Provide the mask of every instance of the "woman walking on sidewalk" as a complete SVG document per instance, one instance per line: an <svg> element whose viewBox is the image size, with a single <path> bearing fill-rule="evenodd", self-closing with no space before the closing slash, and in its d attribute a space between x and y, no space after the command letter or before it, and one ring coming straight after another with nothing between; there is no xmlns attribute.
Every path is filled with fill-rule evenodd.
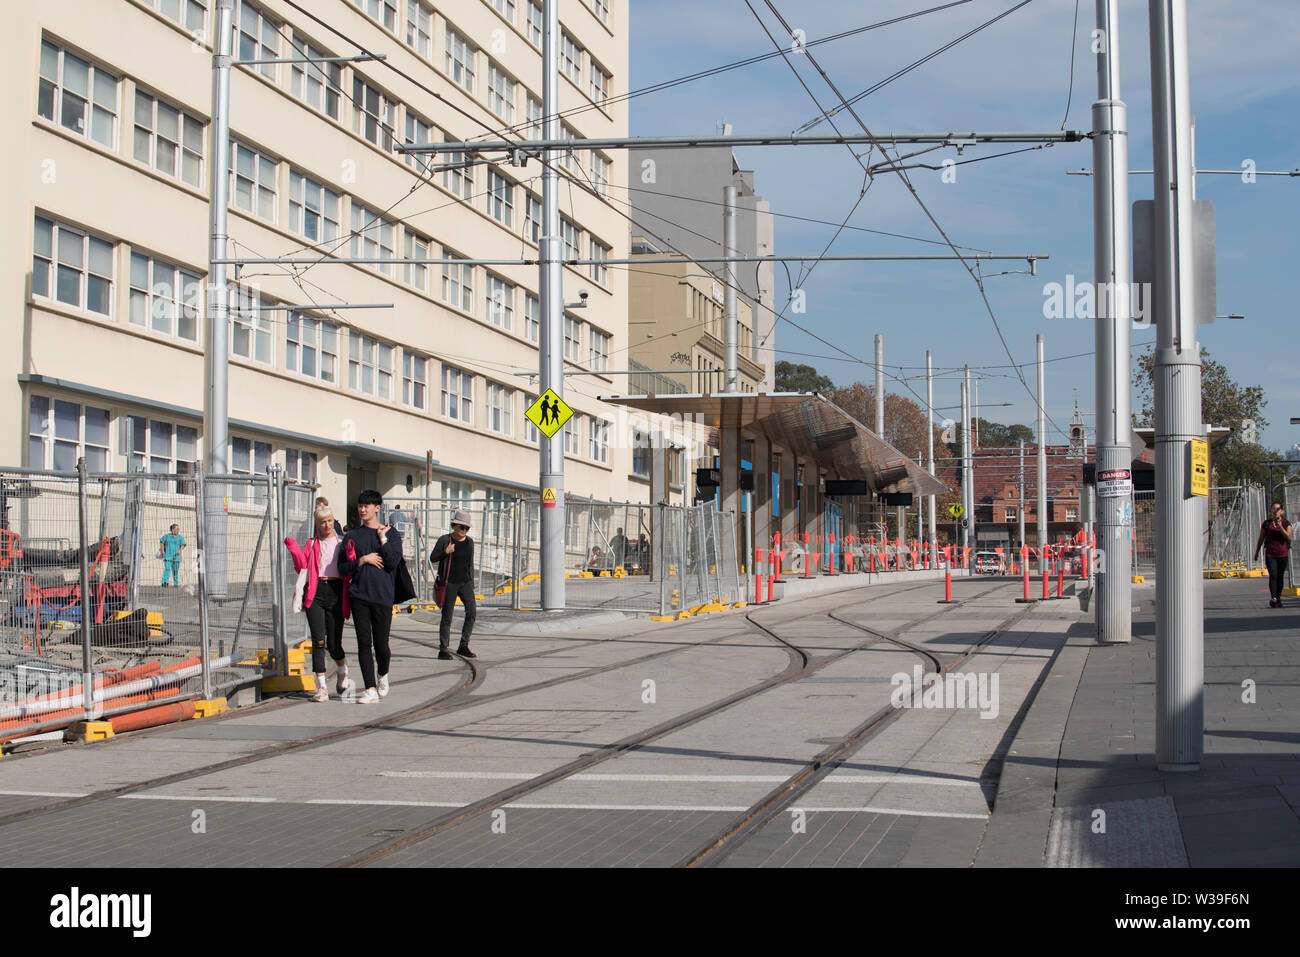
<svg viewBox="0 0 1300 957"><path fill-rule="evenodd" d="M1269 577L1270 599L1269 608L1281 608L1281 594L1283 583L1289 560L1289 551L1291 539L1291 523L1285 518L1282 504L1274 501L1272 509L1272 517L1263 522L1254 552L1254 557L1257 561L1263 545Z"/></svg>
<svg viewBox="0 0 1300 957"><path fill-rule="evenodd" d="M302 583L295 587L295 611L299 602L306 613L312 639L312 659L317 688L310 699L315 702L328 702L325 655L327 651L337 666L336 692L342 696L355 685L349 677L342 641L343 623L349 616L348 580L341 575L338 567L343 538L337 532L337 523L327 503L317 508L314 515L316 534L302 546L291 538L284 539Z"/></svg>
<svg viewBox="0 0 1300 957"><path fill-rule="evenodd" d="M457 654L467 658L475 658L468 645L476 618L476 603L473 578L474 541L468 537L471 517L463 511L457 510L453 515L450 534L445 534L437 540L430 557L431 564L445 563L439 568L438 584L446 583L446 591L441 607L439 660L450 660L452 656L449 650L450 633L456 600L459 596L466 610Z"/></svg>
<svg viewBox="0 0 1300 957"><path fill-rule="evenodd" d="M356 698L358 704L372 704L389 693L388 673L391 659L389 636L393 615L395 576L403 555L401 533L387 525L382 525L377 521L383 498L377 491L368 488L357 497L357 509L361 526L348 532L344 539L343 552L339 567L342 574L351 578L348 592L353 621L358 641L358 655L366 690Z"/></svg>

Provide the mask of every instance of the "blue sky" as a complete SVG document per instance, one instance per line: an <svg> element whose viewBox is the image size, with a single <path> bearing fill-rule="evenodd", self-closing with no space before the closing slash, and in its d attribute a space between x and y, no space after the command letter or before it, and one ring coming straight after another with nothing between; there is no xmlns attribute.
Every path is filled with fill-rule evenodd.
<svg viewBox="0 0 1300 957"><path fill-rule="evenodd" d="M955 243L1001 253L1047 253L1036 277L1009 274L985 281L1003 335L1032 389L1035 334L1044 334L1047 359L1093 352L1093 325L1085 320L1043 318L1044 283L1092 279L1091 178L1065 175L1067 169L1091 168L1091 148L1085 141L958 167L956 183L942 183L938 172L914 170L911 182ZM1087 130L1096 89L1096 60L1089 47L1095 16L1093 0L1079 2L1076 37L1074 0L1037 0L865 99L856 108L871 130L1059 130L1066 115L1072 36L1076 53L1067 128ZM791 318L863 360L871 360L875 333L885 334L885 361L893 374L922 375L910 385L924 397L924 354L930 348L937 368L980 367L982 415L996 421L1033 423L1034 404L1016 377L971 278L960 263L825 263L804 284L808 312ZM1247 186L1239 176L1198 176L1198 197L1217 204L1218 312L1247 316L1201 327L1201 341L1242 384L1263 385L1267 395L1265 444L1284 449L1300 438L1287 419L1300 413L1300 341L1296 321L1296 223L1300 208L1300 178L1264 177ZM1300 167L1300 56L1300 1L1189 0L1192 102L1197 122L1197 166L1207 169L1238 169L1250 158L1261 171ZM821 112L780 58L631 100L632 135L713 132L718 121L731 123L735 132L792 131ZM774 49L743 0L631 0L631 89ZM974 0L966 5L814 48L814 56L845 95L855 94L1012 6L1015 0ZM864 175L846 147L746 148L737 153L776 213L840 222L857 199ZM936 231L895 175L879 175L849 225L915 236L927 243L845 230L831 250L842 254L946 252ZM1146 2L1121 0L1121 84L1129 111L1131 168L1151 169L1150 73ZM939 4L940 0L880 0L872 4L772 0L784 18L810 40ZM1048 363L1046 411L1064 428L1077 395L1082 410L1093 408L1094 365L1089 355ZM838 384L871 379L871 371L783 322L778 332L778 358L814 365ZM777 217L775 245L782 255L820 252L835 228ZM800 73L824 106L835 102L834 95L803 57ZM936 381L936 406L957 405L957 381ZM1132 175L1131 199L1151 198L1151 176ZM762 0L750 0L775 34L781 28ZM788 293L783 270L778 268L778 306ZM1153 340L1154 330L1134 333L1135 343ZM1002 151L981 146L961 159ZM986 272L1025 267L989 263ZM844 113L836 121L847 132L853 120Z"/></svg>

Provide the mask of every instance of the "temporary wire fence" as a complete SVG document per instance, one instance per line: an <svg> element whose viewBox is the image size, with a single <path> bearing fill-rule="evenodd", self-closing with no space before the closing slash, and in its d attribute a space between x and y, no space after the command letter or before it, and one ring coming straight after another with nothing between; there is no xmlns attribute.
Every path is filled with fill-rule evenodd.
<svg viewBox="0 0 1300 957"><path fill-rule="evenodd" d="M1261 561L1254 556L1254 547L1266 513L1265 493L1262 486L1248 483L1242 485L1210 488L1207 506L1208 523L1204 531L1203 566L1208 572L1226 572L1247 571L1262 567ZM1132 511L1132 561L1134 569L1155 569L1157 564L1156 511L1156 493L1152 491L1133 492ZM1296 510L1300 515L1300 490L1296 495ZM1288 514L1292 510L1288 502Z"/></svg>

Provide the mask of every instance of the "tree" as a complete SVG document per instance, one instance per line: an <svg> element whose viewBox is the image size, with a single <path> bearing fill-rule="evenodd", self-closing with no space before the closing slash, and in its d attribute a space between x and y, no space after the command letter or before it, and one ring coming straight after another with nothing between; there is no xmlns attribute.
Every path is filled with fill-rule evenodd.
<svg viewBox="0 0 1300 957"><path fill-rule="evenodd" d="M1262 414L1266 403L1263 386L1243 386L1232 379L1226 366L1212 359L1204 346L1200 348L1202 421L1211 425L1231 428L1230 436L1212 452L1213 481L1221 486L1249 482L1268 483L1268 470L1261 464L1264 460L1281 458L1280 453L1263 447L1255 441L1257 434L1269 424ZM1134 422L1149 427L1154 420L1154 386L1155 358L1153 346L1137 358L1133 372L1134 394L1141 403L1141 415L1134 414Z"/></svg>
<svg viewBox="0 0 1300 957"><path fill-rule="evenodd" d="M775 391L780 392L817 392L828 396L835 388L831 378L819 374L813 366L801 364L797 365L786 361L777 361L775 369Z"/></svg>
<svg viewBox="0 0 1300 957"><path fill-rule="evenodd" d="M1015 448L1022 439L1029 446L1035 443L1035 431L1027 426L1019 424L1004 425L980 418L977 421L977 432L980 446L994 448Z"/></svg>

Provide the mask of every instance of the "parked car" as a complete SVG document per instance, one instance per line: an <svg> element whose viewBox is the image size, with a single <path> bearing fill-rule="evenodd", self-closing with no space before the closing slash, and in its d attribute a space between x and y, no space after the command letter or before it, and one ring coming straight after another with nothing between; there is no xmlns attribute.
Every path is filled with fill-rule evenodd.
<svg viewBox="0 0 1300 957"><path fill-rule="evenodd" d="M974 570L976 574L993 574L1000 575L1005 573L1004 561L995 552L983 551L976 554L974 560Z"/></svg>

